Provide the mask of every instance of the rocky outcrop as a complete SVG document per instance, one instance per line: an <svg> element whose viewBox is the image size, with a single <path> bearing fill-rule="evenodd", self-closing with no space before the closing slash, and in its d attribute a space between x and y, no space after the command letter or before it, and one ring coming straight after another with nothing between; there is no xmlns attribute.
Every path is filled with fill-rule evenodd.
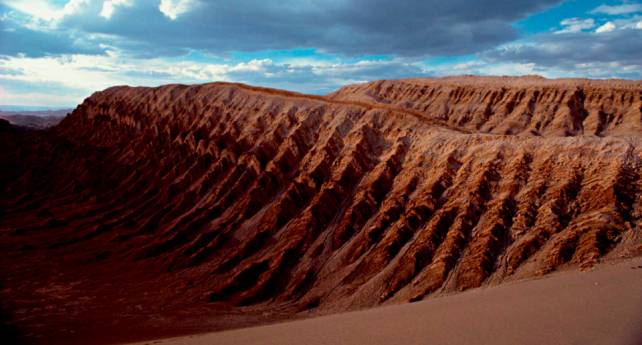
<svg viewBox="0 0 642 345"><path fill-rule="evenodd" d="M92 95L58 126L19 151L20 173L8 182L0 200L1 255L10 294L50 304L74 313L47 317L83 317L90 313L153 310L161 316L170 309L206 308L291 314L307 310L326 312L417 300L439 293L457 291L546 273L560 268L586 267L603 258L640 255L642 248L640 83L581 81L450 79L382 82L347 87L326 98L235 84L218 83L195 86L171 85L155 88L114 87ZM95 298L92 311L64 303L80 297ZM41 290L56 283L70 288L52 298Z"/></svg>
<svg viewBox="0 0 642 345"><path fill-rule="evenodd" d="M476 132L509 135L517 134L555 136L593 135L598 136L638 136L642 128L642 81L568 79L550 80L535 76L525 77L459 77L412 79L374 82L347 86L329 96L333 99L380 103L418 112L430 118L446 120L450 124Z"/></svg>

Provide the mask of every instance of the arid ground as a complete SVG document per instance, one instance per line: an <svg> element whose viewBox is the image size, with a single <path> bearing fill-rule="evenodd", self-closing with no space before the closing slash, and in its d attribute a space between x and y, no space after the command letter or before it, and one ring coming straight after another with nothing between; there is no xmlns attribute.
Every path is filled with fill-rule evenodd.
<svg viewBox="0 0 642 345"><path fill-rule="evenodd" d="M326 316L305 320L215 333L194 335L135 344L174 345L229 345L272 344L276 345L369 344L375 345L398 344L414 345L427 344L524 344L619 344L642 345L642 333L640 327L642 323L642 295L639 290L642 285L642 258L622 262L602 264L589 271L582 272L574 271L558 272L544 278L511 283L496 287L474 289L463 293L439 297L420 302Z"/></svg>

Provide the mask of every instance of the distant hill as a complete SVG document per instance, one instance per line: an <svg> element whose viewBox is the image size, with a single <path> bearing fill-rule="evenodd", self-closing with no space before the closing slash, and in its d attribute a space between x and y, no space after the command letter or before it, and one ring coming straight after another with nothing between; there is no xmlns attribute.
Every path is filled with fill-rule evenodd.
<svg viewBox="0 0 642 345"><path fill-rule="evenodd" d="M72 111L72 109L64 109L60 110L25 111L0 111L0 118L9 121L12 125L36 129L45 129L57 125L66 115Z"/></svg>

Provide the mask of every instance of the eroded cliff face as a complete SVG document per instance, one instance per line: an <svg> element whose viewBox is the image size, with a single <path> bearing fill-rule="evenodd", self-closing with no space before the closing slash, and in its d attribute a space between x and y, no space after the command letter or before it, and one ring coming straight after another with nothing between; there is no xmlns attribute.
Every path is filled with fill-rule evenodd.
<svg viewBox="0 0 642 345"><path fill-rule="evenodd" d="M638 136L642 128L642 81L568 79L550 80L539 77L449 77L430 79L410 79L394 81L383 81L347 86L329 96L334 100L354 100L381 103L419 112L430 118L442 119L452 124L475 132L512 135L521 134L552 136L594 135L599 136Z"/></svg>
<svg viewBox="0 0 642 345"><path fill-rule="evenodd" d="M155 88L118 87L95 93L53 130L42 134L33 146L20 151L23 169L20 177L11 180L0 199L1 261L17 308L27 309L49 303L53 311L41 313L50 319L88 318L92 315L168 315L170 310L214 310L223 327L260 322L307 310L326 312L417 300L440 292L450 292L541 274L565 267L587 267L601 259L642 254L640 83L530 81L518 79L501 88L493 80L455 86L449 81L379 82L345 88L327 98L225 83L190 86L172 85ZM15 315L18 324L37 323L37 316ZM91 307L74 304L80 297L92 300ZM255 312L262 317L244 321L244 315ZM55 297L43 292L60 285Z"/></svg>

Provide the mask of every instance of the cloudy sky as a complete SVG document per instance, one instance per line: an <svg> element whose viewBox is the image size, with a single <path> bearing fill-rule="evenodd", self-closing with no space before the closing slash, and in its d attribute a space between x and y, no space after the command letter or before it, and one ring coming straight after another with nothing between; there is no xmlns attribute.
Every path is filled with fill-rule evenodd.
<svg viewBox="0 0 642 345"><path fill-rule="evenodd" d="M168 83L200 83L219 80L240 82L312 93L323 94L345 84L377 79L463 74L506 75L540 74L547 77L642 78L642 1L573 0L169 0L0 0L0 105L73 107L94 91L114 85L158 85Z"/></svg>

